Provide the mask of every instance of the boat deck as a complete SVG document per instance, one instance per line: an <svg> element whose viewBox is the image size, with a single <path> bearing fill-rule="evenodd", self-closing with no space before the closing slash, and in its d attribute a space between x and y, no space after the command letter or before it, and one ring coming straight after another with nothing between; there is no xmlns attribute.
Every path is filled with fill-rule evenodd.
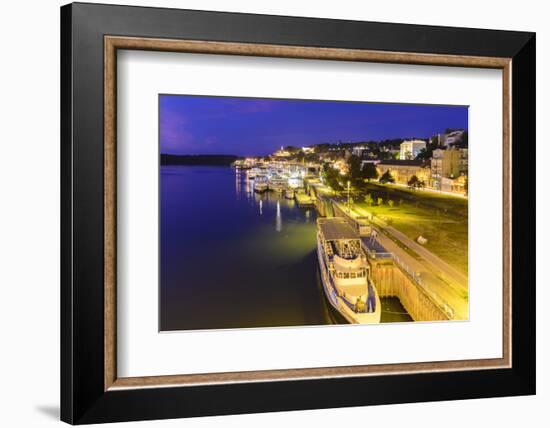
<svg viewBox="0 0 550 428"><path fill-rule="evenodd" d="M348 240L359 239L359 235L357 233L348 223L344 218L338 217L334 217L330 218L322 218L317 221L321 230L323 236L326 241L339 240Z"/></svg>

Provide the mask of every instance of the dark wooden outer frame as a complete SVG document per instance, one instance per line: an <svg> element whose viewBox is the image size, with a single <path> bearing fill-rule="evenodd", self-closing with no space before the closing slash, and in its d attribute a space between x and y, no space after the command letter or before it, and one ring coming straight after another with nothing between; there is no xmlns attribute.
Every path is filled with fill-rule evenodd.
<svg viewBox="0 0 550 428"><path fill-rule="evenodd" d="M510 261L511 237L509 226L511 213L510 194L511 175L510 154L510 80L511 62L509 58L432 54L384 52L368 50L225 42L184 40L114 36L106 35L104 39L104 245L104 328L105 333L104 364L105 389L192 385L303 379L310 378L328 378L457 370L511 368L511 319L510 315L511 265ZM494 68L502 70L503 166L503 237L502 354L501 358L393 364L363 365L216 373L187 374L123 378L117 377L116 358L117 353L116 290L116 185L117 181L116 170L117 151L116 136L117 51L122 49L178 52L189 53L238 55L365 62L377 62Z"/></svg>
<svg viewBox="0 0 550 428"><path fill-rule="evenodd" d="M83 4L72 4L61 8L61 127L62 131L61 274L61 419L71 423L86 423L317 408L531 394L535 392L535 170L535 35L528 33L239 14ZM470 366L435 369L433 364L417 365L409 374L406 367L396 371L389 368L348 371L345 378L327 369L311 369L309 374L260 372L252 382L236 383L252 379L246 373L213 379L209 374L180 386L170 385L185 383L185 379L116 379L114 321L114 287L104 289L104 284L114 284L114 224L107 221L115 213L114 184L115 165L114 146L107 144L114 136L116 128L115 99L107 95L113 92L115 64L111 61L117 48L181 51L392 62L457 65L502 68L506 94L504 112L505 168L510 150L512 166L504 169L504 183L509 183L513 168L511 225L505 220L504 236L514 242L509 263L507 250L504 255L505 264L511 271L512 294L505 303L505 316L512 319L512 335L503 334L512 347L505 347L506 364L492 362ZM163 388L127 388L136 386L164 384ZM505 189L505 207L510 195Z"/></svg>

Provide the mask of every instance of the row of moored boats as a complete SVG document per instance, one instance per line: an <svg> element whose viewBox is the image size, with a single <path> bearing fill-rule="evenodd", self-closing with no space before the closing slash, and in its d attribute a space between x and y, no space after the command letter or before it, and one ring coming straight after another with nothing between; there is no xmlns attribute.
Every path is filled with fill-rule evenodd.
<svg viewBox="0 0 550 428"><path fill-rule="evenodd" d="M328 301L335 310L348 322L354 324L362 324L379 323L381 319L381 304L378 292L371 278L371 270L359 231L350 224L349 220L342 217L327 217L317 219L317 253L323 288ZM260 193L271 190L285 195L289 199L296 198L300 207L300 198L310 198L303 189L303 177L288 171L283 171L266 167L254 167L247 171L248 179L254 181L254 191ZM310 202L301 202L305 206Z"/></svg>
<svg viewBox="0 0 550 428"><path fill-rule="evenodd" d="M294 199L295 194L303 191L303 180L298 172L292 172L268 168L255 167L247 171L247 175L248 179L254 182L253 190L257 193L262 193L268 191L273 191L282 194L289 199Z"/></svg>

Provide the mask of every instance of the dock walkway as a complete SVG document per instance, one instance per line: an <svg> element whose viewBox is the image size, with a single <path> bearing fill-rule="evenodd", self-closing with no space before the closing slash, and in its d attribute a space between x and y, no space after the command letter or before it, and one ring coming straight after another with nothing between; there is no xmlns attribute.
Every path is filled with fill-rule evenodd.
<svg viewBox="0 0 550 428"><path fill-rule="evenodd" d="M456 270L424 248L418 252L416 246L411 245L411 240L399 231L371 220L372 227L376 234L376 244L369 242L368 236L362 240L367 250L373 249L378 245L393 255L393 258L397 265L416 281L435 300L441 305L451 309L452 319L465 320L469 317L467 278L464 274L456 275ZM332 201L345 215L349 215L351 218L368 216L368 213L363 210L355 208L346 211L338 201ZM405 248L411 249L418 256L414 256L409 252Z"/></svg>

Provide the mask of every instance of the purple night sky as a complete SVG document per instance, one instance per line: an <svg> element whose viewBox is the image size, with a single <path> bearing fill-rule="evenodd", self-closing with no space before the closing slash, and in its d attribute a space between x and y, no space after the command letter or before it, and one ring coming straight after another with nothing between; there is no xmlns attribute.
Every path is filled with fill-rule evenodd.
<svg viewBox="0 0 550 428"><path fill-rule="evenodd" d="M431 105L364 103L352 102L216 97L177 95L160 95L159 103L160 113L160 151L166 154L230 154L242 156L258 156L270 154L282 146L290 145L299 147L322 143L352 142L416 137L427 138L449 128L468 129L468 107Z"/></svg>

